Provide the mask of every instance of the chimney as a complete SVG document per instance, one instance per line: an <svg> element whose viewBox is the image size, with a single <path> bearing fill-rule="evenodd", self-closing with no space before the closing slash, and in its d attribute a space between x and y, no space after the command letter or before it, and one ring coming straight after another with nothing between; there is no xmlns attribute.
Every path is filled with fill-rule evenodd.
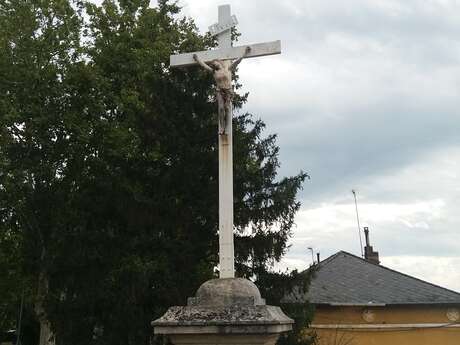
<svg viewBox="0 0 460 345"><path fill-rule="evenodd" d="M364 227L364 229L366 245L364 249L364 253L365 259L369 262L376 264L380 264L379 257L379 253L373 250L373 248L370 244L369 235L369 229L368 227Z"/></svg>
<svg viewBox="0 0 460 345"><path fill-rule="evenodd" d="M317 262L319 265L320 261L320 254L321 253L317 252Z"/></svg>

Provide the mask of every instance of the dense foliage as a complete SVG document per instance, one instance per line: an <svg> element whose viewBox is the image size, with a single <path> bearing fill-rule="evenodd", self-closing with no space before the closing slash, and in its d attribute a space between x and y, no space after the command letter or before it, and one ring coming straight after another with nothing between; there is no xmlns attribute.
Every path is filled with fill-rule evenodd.
<svg viewBox="0 0 460 345"><path fill-rule="evenodd" d="M184 304L202 282L214 276L218 261L217 214L218 209L216 109L211 78L198 69L178 70L168 68L169 55L177 52L207 49L216 43L208 36L201 36L190 19L180 18L178 6L164 0L152 9L148 0L106 0L100 5L70 0L0 0L0 275L0 329L15 328L20 300L24 296L24 334L36 332L32 322L50 323L58 344L74 345L103 344L148 344L152 334L149 322L163 313L169 305ZM268 271L285 254L295 214L299 207L296 195L307 175L277 178L278 151L275 135L263 137L264 124L247 113L234 118L235 206L237 275L253 279L263 288L269 286ZM235 109L241 109L247 95L235 97Z"/></svg>

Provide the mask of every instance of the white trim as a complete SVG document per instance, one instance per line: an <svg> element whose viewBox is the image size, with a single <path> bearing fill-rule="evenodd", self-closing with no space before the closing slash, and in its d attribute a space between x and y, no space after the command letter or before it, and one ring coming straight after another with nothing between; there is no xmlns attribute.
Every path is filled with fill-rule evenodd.
<svg viewBox="0 0 460 345"><path fill-rule="evenodd" d="M328 304L331 306L349 306L364 307L362 306L369 307L379 307L386 306L386 304L384 303L375 303L371 302L365 303L344 303L340 302L334 303L336 302L332 302Z"/></svg>
<svg viewBox="0 0 460 345"><path fill-rule="evenodd" d="M413 323L411 324L314 324L310 325L310 328L321 329L399 329L430 328L460 328L460 323Z"/></svg>

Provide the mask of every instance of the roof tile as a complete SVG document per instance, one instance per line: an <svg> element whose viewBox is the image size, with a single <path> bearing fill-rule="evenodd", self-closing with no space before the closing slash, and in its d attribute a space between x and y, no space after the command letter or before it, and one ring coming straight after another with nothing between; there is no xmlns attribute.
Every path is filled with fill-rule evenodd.
<svg viewBox="0 0 460 345"><path fill-rule="evenodd" d="M352 304L361 305L383 304L387 305L394 304L402 305L409 304L460 304L460 293L440 287L435 285L379 265L371 263L361 258L346 252L341 251L321 262L314 273L308 292L304 294L294 293L286 297L286 302L302 301L307 300L315 304L348 305Z"/></svg>

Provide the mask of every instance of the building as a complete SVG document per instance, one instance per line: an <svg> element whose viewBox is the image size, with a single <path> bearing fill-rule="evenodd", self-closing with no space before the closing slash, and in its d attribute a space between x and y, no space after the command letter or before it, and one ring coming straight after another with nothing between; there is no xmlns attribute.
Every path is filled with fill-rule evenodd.
<svg viewBox="0 0 460 345"><path fill-rule="evenodd" d="M460 293L449 290L379 265L378 253L373 251L369 244L368 231L366 237L367 246L364 259L343 251L339 252L316 265L308 292L304 293L295 292L286 298L286 302L307 301L315 305L315 314L310 330L318 336L318 345L460 345Z"/></svg>

